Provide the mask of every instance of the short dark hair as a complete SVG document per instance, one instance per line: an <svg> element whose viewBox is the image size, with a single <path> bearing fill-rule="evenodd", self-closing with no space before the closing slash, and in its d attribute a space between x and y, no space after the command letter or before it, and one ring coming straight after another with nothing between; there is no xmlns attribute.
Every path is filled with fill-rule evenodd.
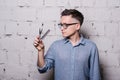
<svg viewBox="0 0 120 80"><path fill-rule="evenodd" d="M61 14L61 18L63 16L67 16L71 15L73 19L74 18L77 19L80 23L80 25L82 25L84 20L84 17L82 13L75 9L65 9Z"/></svg>

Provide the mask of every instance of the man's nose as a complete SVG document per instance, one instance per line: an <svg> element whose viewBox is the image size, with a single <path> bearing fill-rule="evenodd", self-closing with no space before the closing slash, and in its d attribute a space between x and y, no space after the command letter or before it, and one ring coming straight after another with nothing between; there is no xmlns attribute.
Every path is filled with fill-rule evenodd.
<svg viewBox="0 0 120 80"><path fill-rule="evenodd" d="M63 25L60 29L61 29L62 32L64 29Z"/></svg>

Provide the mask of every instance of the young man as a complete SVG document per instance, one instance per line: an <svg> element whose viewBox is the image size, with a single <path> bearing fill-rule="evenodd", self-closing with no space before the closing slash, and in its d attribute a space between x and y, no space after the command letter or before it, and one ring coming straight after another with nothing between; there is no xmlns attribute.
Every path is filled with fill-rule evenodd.
<svg viewBox="0 0 120 80"><path fill-rule="evenodd" d="M52 68L54 68L54 70L55 80L101 80L100 75L99 67L99 63L98 50L95 44L89 40L83 38L82 34L79 33L80 29L84 19L83 14L78 11L74 9L65 9L61 14L61 20L59 25L58 23L59 28L61 29L62 35L64 38L65 39L58 40L53 43L48 50L45 56L44 55L44 45L40 37L36 37L34 43L34 45L38 51L38 69L40 73L43 73Z"/></svg>

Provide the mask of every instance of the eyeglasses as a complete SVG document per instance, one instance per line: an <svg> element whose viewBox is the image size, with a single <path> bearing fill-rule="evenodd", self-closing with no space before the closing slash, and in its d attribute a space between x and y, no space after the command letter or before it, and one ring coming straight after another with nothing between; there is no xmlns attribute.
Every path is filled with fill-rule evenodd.
<svg viewBox="0 0 120 80"><path fill-rule="evenodd" d="M70 24L65 23L61 24L63 23L59 23L58 26L61 30L62 26L64 29L67 29L69 26L74 25L79 23L68 23Z"/></svg>

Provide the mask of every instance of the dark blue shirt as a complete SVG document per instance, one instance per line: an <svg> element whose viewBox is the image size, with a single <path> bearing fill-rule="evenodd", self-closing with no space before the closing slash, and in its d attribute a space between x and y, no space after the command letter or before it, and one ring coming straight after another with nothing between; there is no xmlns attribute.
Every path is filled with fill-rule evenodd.
<svg viewBox="0 0 120 80"><path fill-rule="evenodd" d="M101 80L100 77L99 65L99 61L98 50L95 44L96 43L91 42L90 40L86 39L81 36L80 40L77 45L73 46L69 40L68 39L64 39L56 41L51 45L47 52L45 56L45 64L43 68L40 68L38 67L39 72L42 73L43 73L52 68L54 68L54 74L55 80Z"/></svg>

